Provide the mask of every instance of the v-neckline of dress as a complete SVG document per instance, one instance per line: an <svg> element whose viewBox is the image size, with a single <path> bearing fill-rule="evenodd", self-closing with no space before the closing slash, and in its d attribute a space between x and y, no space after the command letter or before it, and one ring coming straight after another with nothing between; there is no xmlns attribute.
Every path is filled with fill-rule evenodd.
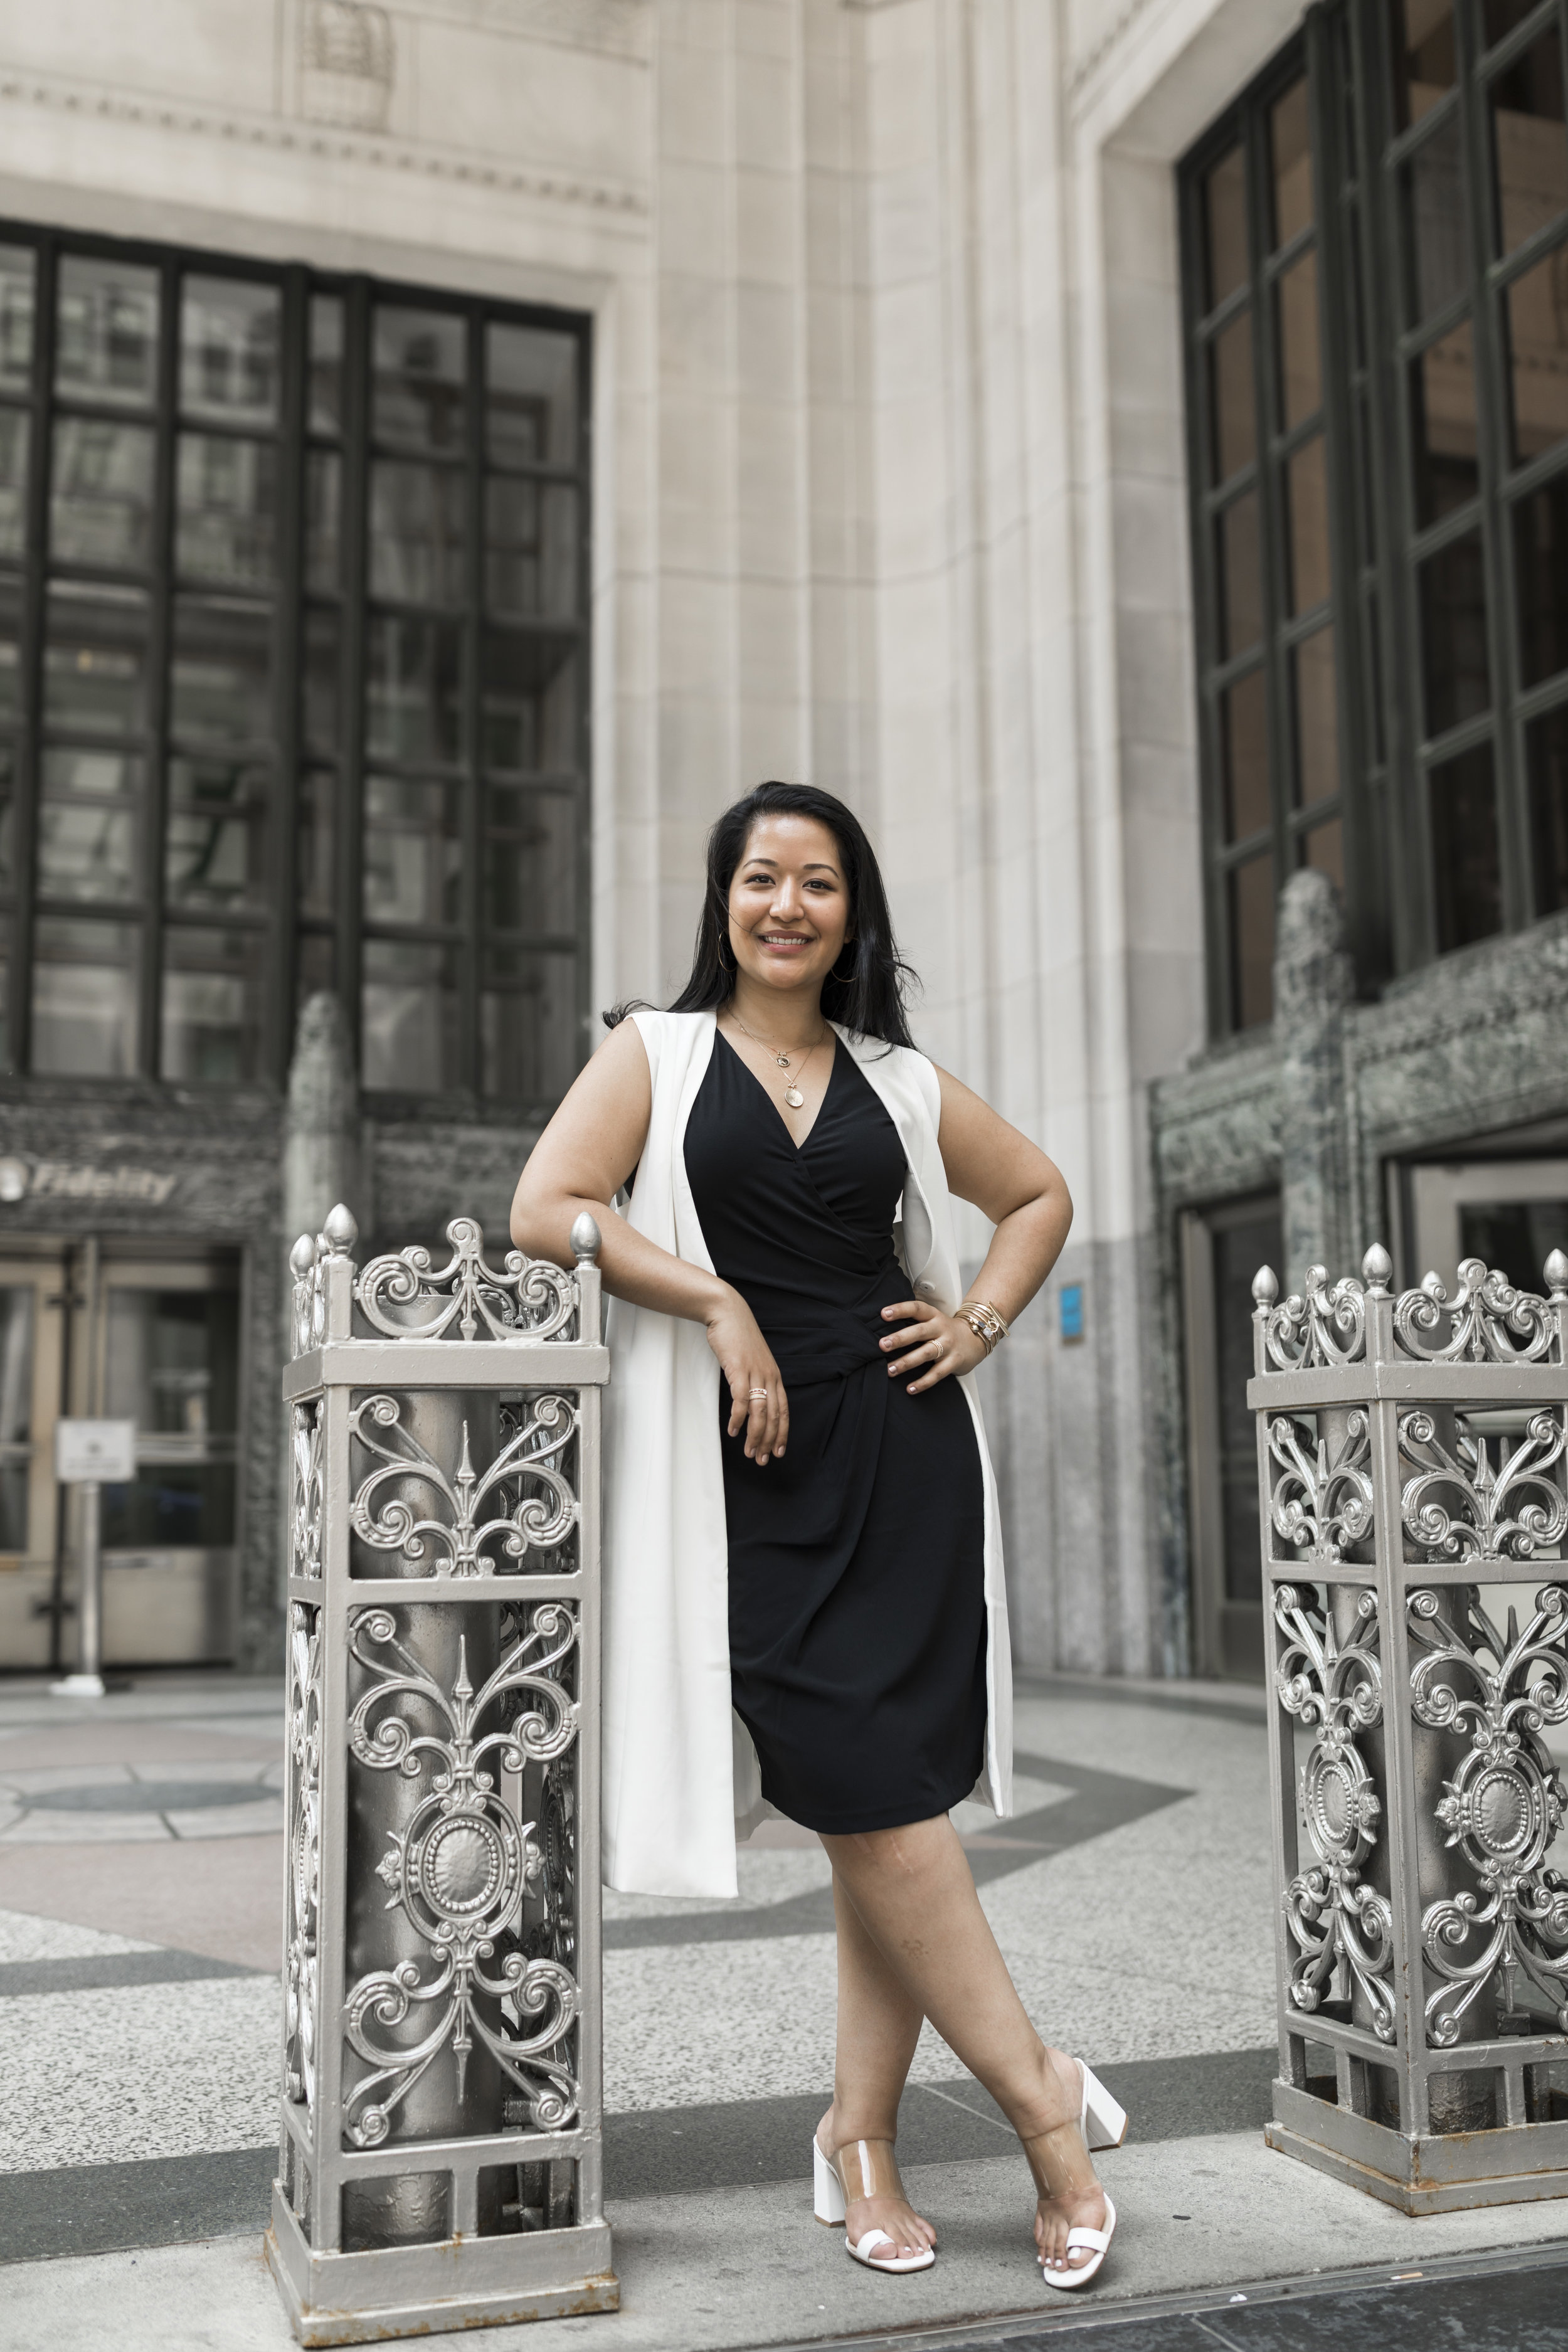
<svg viewBox="0 0 1568 2352"><path fill-rule="evenodd" d="M791 1130L782 1110L767 1093L766 1087L742 1057L716 1022L715 1034L768 1105L796 1157L800 1157L818 1125L837 1071L839 1038L829 1026L835 1051L829 1065L827 1083L812 1121L804 1137L797 1139Z"/></svg>

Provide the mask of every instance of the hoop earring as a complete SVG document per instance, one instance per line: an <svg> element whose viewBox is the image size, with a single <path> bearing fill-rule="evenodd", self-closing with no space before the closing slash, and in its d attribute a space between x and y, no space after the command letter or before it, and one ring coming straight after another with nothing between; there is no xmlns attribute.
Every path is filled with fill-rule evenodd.
<svg viewBox="0 0 1568 2352"><path fill-rule="evenodd" d="M721 971L733 972L739 970L731 949L726 961L726 950L729 945L726 929L716 924L716 952Z"/></svg>
<svg viewBox="0 0 1568 2352"><path fill-rule="evenodd" d="M850 975L842 975L835 969L829 972L828 978L842 985L847 985L856 976L852 962L852 970Z"/></svg>

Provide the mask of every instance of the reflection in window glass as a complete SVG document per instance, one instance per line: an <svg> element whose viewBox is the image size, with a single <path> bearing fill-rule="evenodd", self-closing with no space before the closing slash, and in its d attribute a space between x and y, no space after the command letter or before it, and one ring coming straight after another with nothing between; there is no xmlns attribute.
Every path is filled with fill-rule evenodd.
<svg viewBox="0 0 1568 2352"><path fill-rule="evenodd" d="M28 1550L28 1499L36 1289L32 1284L0 1286L0 1446L6 1450L0 1457L0 1553L21 1556Z"/></svg>
<svg viewBox="0 0 1568 2352"><path fill-rule="evenodd" d="M106 1552L118 1549L168 1550L189 1547L219 1549L234 1542L237 1468L233 1462L145 1465L134 1482L103 1488L102 1540Z"/></svg>
<svg viewBox="0 0 1568 2352"><path fill-rule="evenodd" d="M1472 328L1468 320L1420 355L1411 365L1412 435L1416 526L1426 528L1477 495L1479 486L1478 419Z"/></svg>
<svg viewBox="0 0 1568 2352"><path fill-rule="evenodd" d="M309 317L309 424L310 432L331 436L341 433L342 423L342 380L344 324L342 301L337 297L315 296L310 300Z"/></svg>
<svg viewBox="0 0 1568 2352"><path fill-rule="evenodd" d="M184 282L181 316L181 402L188 414L219 416L237 423L269 424L275 422L279 390L280 296L276 286L192 275Z"/></svg>
<svg viewBox="0 0 1568 2352"><path fill-rule="evenodd" d="M1243 311L1210 343L1209 352L1212 464L1215 482L1223 482L1252 461L1256 453L1256 425L1252 346L1251 311Z"/></svg>
<svg viewBox="0 0 1568 2352"><path fill-rule="evenodd" d="M366 920L423 926L452 926L460 913L461 837L461 788L455 785L372 777L364 784L363 908Z"/></svg>
<svg viewBox="0 0 1568 2352"><path fill-rule="evenodd" d="M233 1086L251 1082L258 1076L260 1031L263 933L232 929L188 929L180 925L165 931L161 1009L160 1070L166 1080L195 1085Z"/></svg>
<svg viewBox="0 0 1568 2352"><path fill-rule="evenodd" d="M1272 105L1269 119L1269 140L1273 190L1274 244L1278 247L1287 244L1313 222L1314 207L1307 79L1303 77Z"/></svg>
<svg viewBox="0 0 1568 2352"><path fill-rule="evenodd" d="M104 1409L110 1417L135 1419L143 1436L171 1435L196 1439L233 1433L237 1428L238 1297L237 1288L161 1291L115 1282L108 1288Z"/></svg>
<svg viewBox="0 0 1568 2352"><path fill-rule="evenodd" d="M66 254L59 264L56 382L59 395L103 404L149 404L156 390L160 292L155 271L122 261Z"/></svg>
<svg viewBox="0 0 1568 2352"><path fill-rule="evenodd" d="M1433 770L1429 779L1435 914L1437 952L1445 953L1496 933L1501 927L1500 876L1491 747L1484 744Z"/></svg>
<svg viewBox="0 0 1568 2352"><path fill-rule="evenodd" d="M381 306L374 313L373 350L373 432L376 440L453 455L464 447L467 364L467 328L465 320L437 311Z"/></svg>
<svg viewBox="0 0 1568 2352"><path fill-rule="evenodd" d="M366 740L372 756L416 762L457 761L461 751L461 625L380 614L372 615L367 625Z"/></svg>
<svg viewBox="0 0 1568 2352"><path fill-rule="evenodd" d="M177 758L170 761L165 835L165 892L170 904L180 907L221 908L260 908L265 905L268 877L268 835L272 779L267 767L221 759Z"/></svg>
<svg viewBox="0 0 1568 2352"><path fill-rule="evenodd" d="M1221 696L1222 768L1225 786L1224 821L1227 842L1243 841L1264 828L1269 823L1270 810L1266 692L1263 671L1256 669Z"/></svg>
<svg viewBox="0 0 1568 2352"><path fill-rule="evenodd" d="M486 334L488 454L492 463L507 467L539 463L569 466L578 462L579 352L576 339L543 329L490 322Z"/></svg>
<svg viewBox="0 0 1568 2352"><path fill-rule="evenodd" d="M336 613L317 609L307 612L302 651L303 730L307 745L312 751L330 753L337 749L340 714L341 657L339 621Z"/></svg>
<svg viewBox="0 0 1568 2352"><path fill-rule="evenodd" d="M1216 523L1221 657L1235 656L1259 640L1264 626L1258 494L1250 489L1224 509Z"/></svg>
<svg viewBox="0 0 1568 2352"><path fill-rule="evenodd" d="M1343 831L1342 820L1336 818L1325 825L1316 828L1306 835L1304 841L1305 863L1313 869L1326 874L1342 893L1344 888Z"/></svg>
<svg viewBox="0 0 1568 2352"><path fill-rule="evenodd" d="M1491 47L1499 43L1539 6L1539 0L1481 0L1482 38L1485 46Z"/></svg>
<svg viewBox="0 0 1568 2352"><path fill-rule="evenodd" d="M1303 614L1328 598L1331 589L1331 558L1325 440L1321 434L1296 452L1288 465L1288 509L1289 541L1289 609L1293 614Z"/></svg>
<svg viewBox="0 0 1568 2352"><path fill-rule="evenodd" d="M1559 475L1514 507L1513 522L1517 604L1519 616L1521 683L1529 688L1568 667L1568 476Z"/></svg>
<svg viewBox="0 0 1568 2352"><path fill-rule="evenodd" d="M1283 423L1287 430L1302 422L1321 405L1322 392L1316 252L1309 252L1280 278L1276 293Z"/></svg>
<svg viewBox="0 0 1568 2352"><path fill-rule="evenodd" d="M374 597L398 603L450 606L462 604L465 597L467 478L462 470L403 462L377 461L371 469L370 591Z"/></svg>
<svg viewBox="0 0 1568 2352"><path fill-rule="evenodd" d="M1464 290L1467 281L1459 119L1450 111L1401 169L1398 184L1408 272L1407 307L1410 324L1415 324L1446 306Z"/></svg>
<svg viewBox="0 0 1568 2352"><path fill-rule="evenodd" d="M487 484L485 521L486 600L491 610L510 615L568 619L578 610L579 503L577 491L570 486L496 475Z"/></svg>
<svg viewBox="0 0 1568 2352"><path fill-rule="evenodd" d="M171 728L176 739L193 743L236 744L264 743L271 731L270 665L270 615L254 606L211 600L180 599L175 605L170 697Z"/></svg>
<svg viewBox="0 0 1568 2352"><path fill-rule="evenodd" d="M1536 890L1536 912L1542 915L1568 907L1568 705L1560 705L1531 723L1526 730L1526 761L1530 792L1531 844Z"/></svg>
<svg viewBox="0 0 1568 2352"><path fill-rule="evenodd" d="M19 620L19 593L16 583L0 576L0 719L14 721L17 707L17 688L16 670Z"/></svg>
<svg viewBox="0 0 1568 2352"><path fill-rule="evenodd" d="M489 1099L520 1106L554 1103L571 1084L576 1069L575 959L571 953L547 953L495 942L486 950L480 980L480 1091Z"/></svg>
<svg viewBox="0 0 1568 2352"><path fill-rule="evenodd" d="M1489 86L1500 248L1505 254L1568 209L1568 139L1565 135L1563 53L1558 28L1553 25Z"/></svg>
<svg viewBox="0 0 1568 2352"><path fill-rule="evenodd" d="M34 257L29 248L0 245L0 385L10 391L26 390L31 375L35 318Z"/></svg>
<svg viewBox="0 0 1568 2352"><path fill-rule="evenodd" d="M1332 628L1323 628L1292 650L1291 662L1297 740L1296 779L1300 803L1306 806L1336 793L1340 783L1335 656Z"/></svg>
<svg viewBox="0 0 1568 2352"><path fill-rule="evenodd" d="M1402 126L1420 120L1457 81L1457 55L1451 0L1389 0L1397 115Z"/></svg>
<svg viewBox="0 0 1568 2352"><path fill-rule="evenodd" d="M65 417L55 425L50 504L50 551L56 562L119 570L144 570L149 558L155 441L151 428L97 419Z"/></svg>
<svg viewBox="0 0 1568 2352"><path fill-rule="evenodd" d="M1512 452L1516 463L1527 462L1568 436L1568 244L1563 244L1508 288L1507 303Z"/></svg>
<svg viewBox="0 0 1568 2352"><path fill-rule="evenodd" d="M486 792L485 853L482 870L483 914L487 929L500 932L571 938L577 925L577 803L573 793L492 784Z"/></svg>
<svg viewBox="0 0 1568 2352"><path fill-rule="evenodd" d="M62 731L94 733L138 733L145 724L145 667L147 612L145 596L129 590L81 587L50 590L46 620L45 712L49 725Z"/></svg>
<svg viewBox="0 0 1568 2352"><path fill-rule="evenodd" d="M342 457L334 452L312 451L308 457L306 474L305 562L307 586L311 593L332 594L341 585Z"/></svg>
<svg viewBox="0 0 1568 2352"><path fill-rule="evenodd" d="M330 770L310 770L300 778L295 848L297 903L301 916L326 919L333 912L334 835L337 779Z"/></svg>
<svg viewBox="0 0 1568 2352"><path fill-rule="evenodd" d="M458 1001L452 952L443 945L367 938L363 947L362 1048L363 1082L367 1089L405 1093L440 1093L458 1085Z"/></svg>
<svg viewBox="0 0 1568 2352"><path fill-rule="evenodd" d="M36 927L32 999L32 1067L44 1075L79 1077L125 1077L136 1071L137 929L127 924L41 918Z"/></svg>
<svg viewBox="0 0 1568 2352"><path fill-rule="evenodd" d="M25 504L31 421L25 411L0 408L0 556L14 558L22 552L25 529Z"/></svg>
<svg viewBox="0 0 1568 2352"><path fill-rule="evenodd" d="M54 750L45 754L37 810L37 888L42 898L123 901L135 898L135 854L142 774L142 761L116 753Z"/></svg>
<svg viewBox="0 0 1568 2352"><path fill-rule="evenodd" d="M183 575L237 589L270 587L276 575L277 455L273 444L231 436L184 434L180 436L177 475L176 567Z"/></svg>
<svg viewBox="0 0 1568 2352"><path fill-rule="evenodd" d="M1247 1029L1272 1020L1272 974L1275 916L1272 859L1267 853L1231 871L1227 877L1233 996L1237 1028Z"/></svg>
<svg viewBox="0 0 1568 2352"><path fill-rule="evenodd" d="M492 626L484 630L481 644L481 758L487 766L496 769L559 772L575 767L577 745L577 684L574 647L569 640Z"/></svg>
<svg viewBox="0 0 1568 2352"><path fill-rule="evenodd" d="M1471 531L1454 541L1426 561L1417 571L1426 733L1433 737L1488 709L1490 701L1489 661L1487 646L1485 586L1479 533Z"/></svg>

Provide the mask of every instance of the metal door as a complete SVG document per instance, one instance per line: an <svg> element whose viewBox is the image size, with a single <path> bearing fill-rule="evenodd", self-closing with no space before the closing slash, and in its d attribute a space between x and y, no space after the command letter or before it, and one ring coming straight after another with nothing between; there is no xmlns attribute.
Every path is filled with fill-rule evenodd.
<svg viewBox="0 0 1568 2352"><path fill-rule="evenodd" d="M67 1267L58 1248L29 1254L14 1245L0 1261L0 1667L44 1669L51 1664L57 1563L62 1534L59 1493L53 1474L55 1423L61 1407L67 1324Z"/></svg>

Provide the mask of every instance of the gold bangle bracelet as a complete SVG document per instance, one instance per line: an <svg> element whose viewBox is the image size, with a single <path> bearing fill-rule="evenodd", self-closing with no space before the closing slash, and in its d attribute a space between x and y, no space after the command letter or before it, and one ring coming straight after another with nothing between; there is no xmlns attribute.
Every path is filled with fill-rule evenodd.
<svg viewBox="0 0 1568 2352"><path fill-rule="evenodd" d="M988 1356L1002 1339L1007 1337L1009 1327L1007 1322L989 1302L974 1299L963 1301L956 1311L955 1319L963 1319L981 1340Z"/></svg>

